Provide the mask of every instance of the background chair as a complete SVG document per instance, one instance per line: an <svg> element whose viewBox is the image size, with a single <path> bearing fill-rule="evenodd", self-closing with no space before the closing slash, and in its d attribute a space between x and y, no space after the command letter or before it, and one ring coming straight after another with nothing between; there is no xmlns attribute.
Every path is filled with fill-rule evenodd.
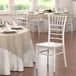
<svg viewBox="0 0 76 76"><path fill-rule="evenodd" d="M18 14L17 16L17 13L13 19L16 23L16 24L21 26L28 27L28 15L27 14L25 15L20 15Z"/></svg>
<svg viewBox="0 0 76 76"><path fill-rule="evenodd" d="M60 15L56 14L57 15L53 14L51 15L50 13L48 16L48 42L45 42L36 44L36 69L38 69L39 65L38 66L39 62L39 54L46 55L47 55L47 63L49 66L49 56L51 55L51 51L54 57L54 73L55 71L55 57L58 55L63 54L65 66L66 68L67 66L66 58L65 49L64 37L65 33L65 26L67 18L67 16L65 15L58 14ZM53 53L52 51L53 49ZM58 54L57 52L58 50Z"/></svg>
<svg viewBox="0 0 76 76"><path fill-rule="evenodd" d="M39 23L39 19L38 14L30 13L28 15L29 26L28 24L29 29L30 27L31 32L33 32L37 30L38 32L39 30L38 31Z"/></svg>
<svg viewBox="0 0 76 76"><path fill-rule="evenodd" d="M39 38L39 34L43 32L42 31L41 27L42 27L44 23L44 18L43 20L44 15L43 14L35 13L29 13L29 15L28 19L29 25L28 25L32 33L33 32L37 32L38 36L38 40Z"/></svg>
<svg viewBox="0 0 76 76"><path fill-rule="evenodd" d="M61 7L57 7L55 10L56 13L65 13L70 12L65 8Z"/></svg>

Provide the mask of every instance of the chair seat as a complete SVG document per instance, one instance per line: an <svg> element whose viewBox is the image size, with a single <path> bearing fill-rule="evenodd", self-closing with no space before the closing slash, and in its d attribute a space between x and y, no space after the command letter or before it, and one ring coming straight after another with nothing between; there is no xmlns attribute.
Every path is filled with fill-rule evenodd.
<svg viewBox="0 0 76 76"><path fill-rule="evenodd" d="M37 46L49 48L52 47L58 47L62 46L62 43L51 42L47 43L49 42L42 42L44 43L39 43L35 45Z"/></svg>

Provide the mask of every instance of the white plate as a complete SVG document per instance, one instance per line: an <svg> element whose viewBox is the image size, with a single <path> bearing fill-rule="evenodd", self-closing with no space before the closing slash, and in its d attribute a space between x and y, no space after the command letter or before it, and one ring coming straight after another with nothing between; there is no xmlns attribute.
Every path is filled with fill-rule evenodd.
<svg viewBox="0 0 76 76"><path fill-rule="evenodd" d="M11 26L11 28L16 28L14 29L19 28L23 28L23 26Z"/></svg>
<svg viewBox="0 0 76 76"><path fill-rule="evenodd" d="M5 30L1 33L16 33L18 31L14 30Z"/></svg>

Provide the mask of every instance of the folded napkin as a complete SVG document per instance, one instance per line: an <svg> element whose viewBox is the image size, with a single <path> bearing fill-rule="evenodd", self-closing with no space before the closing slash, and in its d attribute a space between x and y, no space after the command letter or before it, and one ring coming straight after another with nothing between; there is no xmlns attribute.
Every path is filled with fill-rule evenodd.
<svg viewBox="0 0 76 76"><path fill-rule="evenodd" d="M5 24L6 26L5 30L11 30L11 28L9 24L7 23Z"/></svg>
<svg viewBox="0 0 76 76"><path fill-rule="evenodd" d="M13 19L13 26L11 26L11 28L20 29L18 28L23 28L23 26L17 25L17 24Z"/></svg>
<svg viewBox="0 0 76 76"><path fill-rule="evenodd" d="M16 22L13 20L13 26L18 26Z"/></svg>

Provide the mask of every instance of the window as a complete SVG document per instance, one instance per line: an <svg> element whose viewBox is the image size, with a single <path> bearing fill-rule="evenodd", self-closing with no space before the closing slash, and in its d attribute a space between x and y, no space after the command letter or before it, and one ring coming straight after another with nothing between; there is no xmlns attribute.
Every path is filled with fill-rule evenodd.
<svg viewBox="0 0 76 76"><path fill-rule="evenodd" d="M0 0L0 11L1 9L0 13L8 13L9 11L9 13L14 11L15 10L23 11L21 10L25 11L23 10L29 10L30 8L34 10L38 9L39 6L39 9L43 10L41 9L45 10L43 9L47 10L45 9L54 9L55 7L55 0Z"/></svg>
<svg viewBox="0 0 76 76"><path fill-rule="evenodd" d="M31 6L32 0L14 0L15 8L15 10L29 10Z"/></svg>
<svg viewBox="0 0 76 76"><path fill-rule="evenodd" d="M1 12L3 10L8 10L9 6L8 8L9 4L9 0L0 0L0 8Z"/></svg>
<svg viewBox="0 0 76 76"><path fill-rule="evenodd" d="M55 6L55 0L38 0L38 5L40 9L49 9L54 10Z"/></svg>

